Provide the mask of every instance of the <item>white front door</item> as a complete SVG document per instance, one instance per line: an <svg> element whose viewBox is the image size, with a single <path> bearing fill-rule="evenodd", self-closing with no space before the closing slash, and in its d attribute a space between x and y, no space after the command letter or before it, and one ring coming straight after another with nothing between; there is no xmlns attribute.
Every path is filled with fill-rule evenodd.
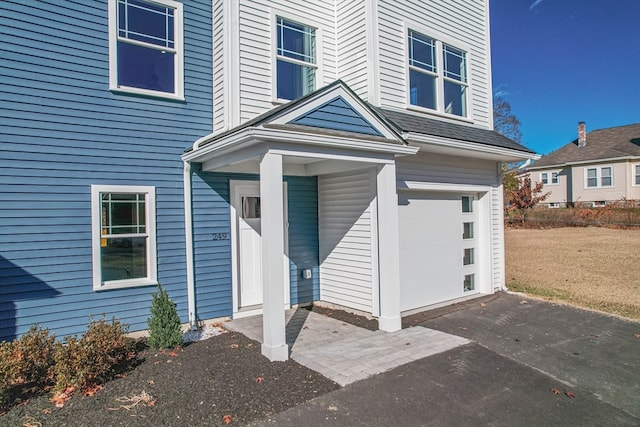
<svg viewBox="0 0 640 427"><path fill-rule="evenodd" d="M235 218L236 228L233 241L237 259L236 279L237 287L237 301L235 305L237 309L244 309L261 305L263 300L262 264L261 209L259 181L233 181L231 186L232 206L232 214ZM285 190L284 206L285 230L284 240L285 244L285 271L289 272L287 222L287 203ZM289 282L288 274L285 274L285 304L289 303Z"/></svg>

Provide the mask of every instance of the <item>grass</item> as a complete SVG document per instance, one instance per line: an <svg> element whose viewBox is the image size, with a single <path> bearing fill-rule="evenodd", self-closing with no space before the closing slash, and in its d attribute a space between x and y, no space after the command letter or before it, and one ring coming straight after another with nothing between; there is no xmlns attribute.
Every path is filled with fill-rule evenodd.
<svg viewBox="0 0 640 427"><path fill-rule="evenodd" d="M593 227L584 228L560 228L540 230L534 229L507 229L505 233L506 259L506 281L508 289L553 300L566 302L580 306L630 318L640 320L640 229L624 230Z"/></svg>

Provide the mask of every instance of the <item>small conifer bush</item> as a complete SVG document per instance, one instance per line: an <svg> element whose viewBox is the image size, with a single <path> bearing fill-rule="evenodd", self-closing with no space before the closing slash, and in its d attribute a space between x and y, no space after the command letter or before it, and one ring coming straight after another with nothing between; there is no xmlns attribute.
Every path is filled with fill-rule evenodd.
<svg viewBox="0 0 640 427"><path fill-rule="evenodd" d="M182 333L180 320L174 303L170 300L166 291L158 283L158 292L153 292L152 297L151 316L148 318L149 336L148 342L151 347L158 348L173 348L182 344Z"/></svg>

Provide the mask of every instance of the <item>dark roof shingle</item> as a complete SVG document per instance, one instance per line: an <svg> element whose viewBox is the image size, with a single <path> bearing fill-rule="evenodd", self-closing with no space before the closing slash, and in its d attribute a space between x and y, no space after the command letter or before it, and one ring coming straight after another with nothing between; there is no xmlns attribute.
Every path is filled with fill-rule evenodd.
<svg viewBox="0 0 640 427"><path fill-rule="evenodd" d="M466 125L452 123L398 111L375 107L372 107L391 122L401 132L412 132L429 135L454 139L515 150L521 151L529 153L535 152L495 131L473 127Z"/></svg>

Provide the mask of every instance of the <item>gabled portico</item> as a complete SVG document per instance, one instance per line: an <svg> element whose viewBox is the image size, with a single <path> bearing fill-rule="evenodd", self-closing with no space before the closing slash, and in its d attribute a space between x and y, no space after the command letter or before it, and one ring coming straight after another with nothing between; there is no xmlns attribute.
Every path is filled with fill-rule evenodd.
<svg viewBox="0 0 640 427"><path fill-rule="evenodd" d="M186 164L199 163L203 171L252 174L259 175L262 242L261 264L263 328L262 353L271 360L287 360L288 350L285 340L284 282L289 273L282 261L285 253L285 207L283 201L283 176L320 176L358 170L370 171L375 191L375 235L371 236L377 256L373 261L376 271L377 283L371 285L375 303L372 313L378 315L381 330L391 331L400 330L398 226L395 163L396 156L416 154L417 148L407 146L399 135L379 116L342 83L338 81L305 97L275 109L268 113L227 132L209 135L196 142L191 150L182 156ZM197 316L194 305L192 316ZM190 286L196 286L192 277ZM185 183L190 178L185 173Z"/></svg>

